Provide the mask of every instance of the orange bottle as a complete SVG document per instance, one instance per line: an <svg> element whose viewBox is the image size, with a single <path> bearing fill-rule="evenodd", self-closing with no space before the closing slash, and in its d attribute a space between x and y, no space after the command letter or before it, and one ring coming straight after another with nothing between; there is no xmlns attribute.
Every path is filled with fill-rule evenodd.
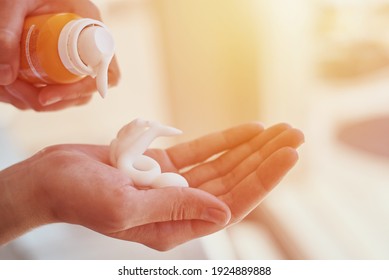
<svg viewBox="0 0 389 280"><path fill-rule="evenodd" d="M22 34L19 77L24 80L36 85L59 84L74 83L88 76L96 77L97 88L100 94L104 97L106 94L108 86L108 66L114 54L114 44L113 39L108 29L102 22L92 19L82 18L75 14L69 13L62 13L58 14L50 14L30 17L25 20L24 30Z"/></svg>

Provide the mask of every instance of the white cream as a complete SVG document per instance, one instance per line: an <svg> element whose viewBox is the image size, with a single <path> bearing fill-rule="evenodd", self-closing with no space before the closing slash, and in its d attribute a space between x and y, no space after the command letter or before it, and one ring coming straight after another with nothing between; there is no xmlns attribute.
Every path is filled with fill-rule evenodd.
<svg viewBox="0 0 389 280"><path fill-rule="evenodd" d="M111 164L129 175L132 179L137 187L151 187L155 188L168 187L189 187L188 183L184 177L176 173L170 172L162 173L158 162L144 154L153 140L158 137L163 136L173 136L183 133L175 128L163 125L157 122L140 119L135 119L121 129L118 133L116 138L111 142L110 149L110 156Z"/></svg>

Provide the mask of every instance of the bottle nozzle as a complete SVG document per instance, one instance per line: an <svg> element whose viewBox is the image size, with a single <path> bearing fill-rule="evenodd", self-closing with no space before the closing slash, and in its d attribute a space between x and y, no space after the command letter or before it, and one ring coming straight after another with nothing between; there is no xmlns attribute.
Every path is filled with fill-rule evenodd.
<svg viewBox="0 0 389 280"><path fill-rule="evenodd" d="M80 19L70 22L65 26L60 36L59 53L62 61L68 70L78 76L88 75L96 79L96 83L97 89L102 97L105 97L108 89L108 68L114 54L115 48L113 38L108 29L103 23L92 19Z"/></svg>
<svg viewBox="0 0 389 280"><path fill-rule="evenodd" d="M108 70L109 64L114 54L114 43L113 39L111 35L105 28L98 26L91 26L85 28L81 33L78 42L78 49L79 55L84 64L91 70L91 76L96 77L96 83L97 89L102 97L104 98L106 95L108 87Z"/></svg>

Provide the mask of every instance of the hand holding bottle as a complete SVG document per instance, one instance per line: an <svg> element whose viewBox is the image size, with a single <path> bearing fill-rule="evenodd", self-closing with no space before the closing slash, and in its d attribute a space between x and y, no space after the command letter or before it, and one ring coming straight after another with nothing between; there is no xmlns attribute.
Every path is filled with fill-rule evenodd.
<svg viewBox="0 0 389 280"><path fill-rule="evenodd" d="M79 81L68 84L59 84L49 85L42 87L37 87L18 78L20 67L20 44L25 18L41 14L60 13L68 12L77 14L83 17L101 20L98 10L91 1L83 0L70 0L66 1L60 0L0 0L0 101L9 103L20 109L32 109L38 111L46 111L59 110L71 106L85 104L91 99L92 93L96 91L96 82L92 77L87 77ZM108 68L108 80L110 86L116 85L119 79L120 74L118 66L114 58Z"/></svg>

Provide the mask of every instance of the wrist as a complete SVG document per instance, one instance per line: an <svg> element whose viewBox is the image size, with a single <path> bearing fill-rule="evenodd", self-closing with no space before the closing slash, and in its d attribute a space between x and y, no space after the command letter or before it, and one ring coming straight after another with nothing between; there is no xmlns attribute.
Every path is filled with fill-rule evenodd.
<svg viewBox="0 0 389 280"><path fill-rule="evenodd" d="M39 185L35 184L30 172L29 164L25 162L21 162L10 167L0 172L0 244L3 244L15 238L32 229L50 221L47 209L43 201L43 197L39 189Z"/></svg>

